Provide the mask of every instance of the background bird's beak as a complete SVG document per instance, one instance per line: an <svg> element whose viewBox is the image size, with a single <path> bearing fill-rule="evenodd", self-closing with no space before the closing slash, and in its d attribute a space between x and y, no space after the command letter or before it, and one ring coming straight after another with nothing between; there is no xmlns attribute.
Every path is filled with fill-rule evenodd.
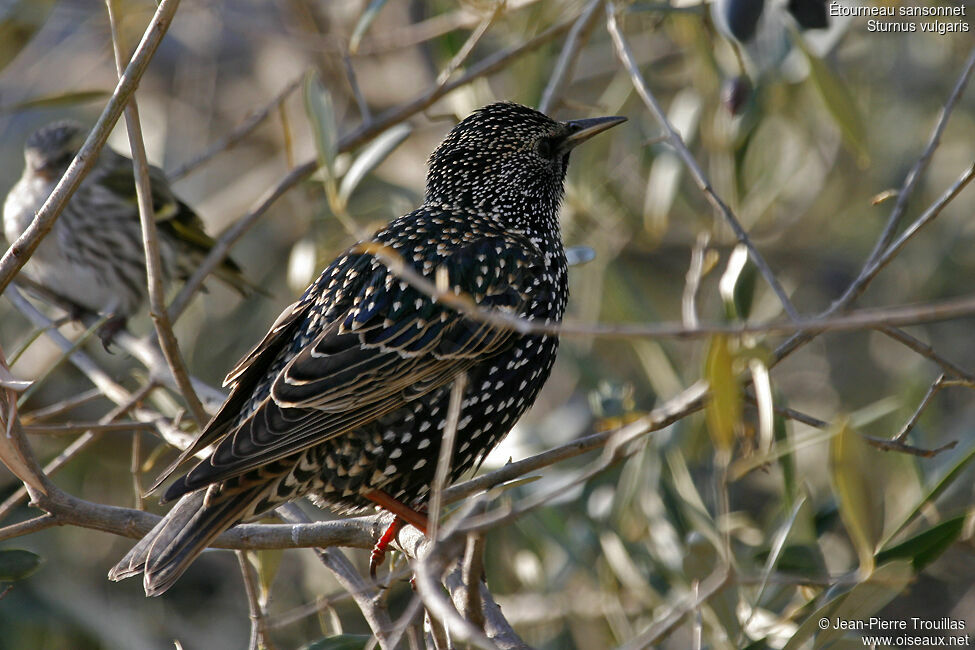
<svg viewBox="0 0 975 650"><path fill-rule="evenodd" d="M627 117L617 116L611 116L607 117L602 117L569 121L565 123L569 133L562 142L562 149L568 151L585 141L598 134L614 126L626 121Z"/></svg>

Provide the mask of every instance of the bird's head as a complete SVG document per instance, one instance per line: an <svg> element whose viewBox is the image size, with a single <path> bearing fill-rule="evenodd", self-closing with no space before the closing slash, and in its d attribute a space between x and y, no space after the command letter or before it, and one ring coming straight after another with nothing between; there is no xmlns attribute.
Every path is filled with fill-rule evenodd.
<svg viewBox="0 0 975 650"><path fill-rule="evenodd" d="M533 109L510 102L499 102L480 108L454 127L430 157L425 199L430 203L437 203L469 209L480 209L502 215L555 214L563 194L563 183L570 152L578 144L626 119L622 117L607 117L559 122Z"/></svg>
<svg viewBox="0 0 975 650"><path fill-rule="evenodd" d="M29 137L25 145L25 162L29 171L49 181L58 179L64 172L85 141L87 132L81 124L71 121L59 121L41 127Z"/></svg>

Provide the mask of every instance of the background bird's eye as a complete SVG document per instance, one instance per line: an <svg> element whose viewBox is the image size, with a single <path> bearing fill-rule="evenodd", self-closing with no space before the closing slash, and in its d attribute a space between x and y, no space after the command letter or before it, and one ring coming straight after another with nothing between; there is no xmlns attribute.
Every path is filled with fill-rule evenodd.
<svg viewBox="0 0 975 650"><path fill-rule="evenodd" d="M550 138L540 138L536 144L536 153L541 157L547 159L551 158L554 150L553 144Z"/></svg>

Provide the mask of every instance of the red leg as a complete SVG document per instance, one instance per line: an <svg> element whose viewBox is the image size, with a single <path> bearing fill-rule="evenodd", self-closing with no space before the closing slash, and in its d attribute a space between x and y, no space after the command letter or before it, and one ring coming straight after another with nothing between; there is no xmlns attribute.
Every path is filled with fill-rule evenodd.
<svg viewBox="0 0 975 650"><path fill-rule="evenodd" d="M384 509L404 520L418 529L425 535L427 534L428 520L426 514L413 509L383 492L378 490L373 490L362 493L363 497L375 503Z"/></svg>
<svg viewBox="0 0 975 650"><path fill-rule="evenodd" d="M386 552L402 528L407 522L398 516L396 516L377 542L371 552L369 566L370 577L375 580L377 570L384 562Z"/></svg>
<svg viewBox="0 0 975 650"><path fill-rule="evenodd" d="M404 525L409 523L426 535L427 531L428 519L426 515L411 508L381 491L375 490L363 493L364 497L395 515L393 522L389 525L373 549L370 556L370 576L375 580L377 568L384 562L386 552Z"/></svg>

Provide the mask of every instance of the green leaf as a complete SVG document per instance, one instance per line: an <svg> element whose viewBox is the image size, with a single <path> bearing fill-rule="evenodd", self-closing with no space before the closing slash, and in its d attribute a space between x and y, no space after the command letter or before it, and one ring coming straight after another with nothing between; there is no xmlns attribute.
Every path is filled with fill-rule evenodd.
<svg viewBox="0 0 975 650"><path fill-rule="evenodd" d="M31 109L70 106L108 98L112 92L104 90L79 90L40 96L8 106L0 107L0 114L9 114Z"/></svg>
<svg viewBox="0 0 975 650"><path fill-rule="evenodd" d="M7 581L14 581L24 579L36 571L42 562L41 556L29 551L17 549L5 549L0 551L0 582Z"/></svg>
<svg viewBox="0 0 975 650"><path fill-rule="evenodd" d="M897 559L907 559L911 560L914 570L919 572L932 561L936 559L950 546L958 539L962 532L967 515L961 515L942 522L892 547L886 549L876 554L876 560L878 564Z"/></svg>
<svg viewBox="0 0 975 650"><path fill-rule="evenodd" d="M726 317L730 320L746 320L749 316L751 311L756 283L757 273L756 268L749 261L747 247L739 243L729 257L726 269L719 282L719 292L724 303Z"/></svg>
<svg viewBox="0 0 975 650"><path fill-rule="evenodd" d="M307 645L303 646L302 650L363 650L373 638L369 635L342 634L328 637L315 641Z"/></svg>
<svg viewBox="0 0 975 650"><path fill-rule="evenodd" d="M706 360L705 375L709 383L711 395L706 407L706 420L713 444L720 453L730 457L742 416L742 392L732 367L734 358L730 348L729 338L724 335L716 335L711 339Z"/></svg>
<svg viewBox="0 0 975 650"><path fill-rule="evenodd" d="M862 437L844 420L838 425L839 429L830 441L829 465L831 482L842 520L858 554L860 561L860 570L865 576L872 571L874 564L874 552L882 533L883 511L883 501L873 487L880 479L876 474L876 464L874 454Z"/></svg>
<svg viewBox="0 0 975 650"><path fill-rule="evenodd" d="M798 497L799 493L796 477L797 475L796 458L794 450L791 445L785 417L779 414L775 414L773 422L773 432L775 443L777 449L787 449L788 451L779 455L777 460L782 473L784 488L785 506L790 507ZM779 405L784 404L784 399L780 392L776 391L774 398Z"/></svg>
<svg viewBox="0 0 975 650"><path fill-rule="evenodd" d="M362 179L386 159L390 153L398 147L412 132L412 128L405 124L399 124L385 131L372 140L350 165L341 182L338 194L341 201L346 203Z"/></svg>
<svg viewBox="0 0 975 650"><path fill-rule="evenodd" d="M255 559L257 567L260 588L259 601L262 606L266 607L270 598L271 586L280 566L283 555L283 549L265 549L256 551L253 555Z"/></svg>
<svg viewBox="0 0 975 650"><path fill-rule="evenodd" d="M820 547L815 544L796 544L786 546L782 549L776 566L778 571L800 575L820 577L827 574L827 567Z"/></svg>
<svg viewBox="0 0 975 650"><path fill-rule="evenodd" d="M304 97L306 109L315 138L315 143L320 167L327 171L329 178L334 179L334 165L337 154L338 130L334 107L330 94L322 84L317 74L310 71L306 78L304 88Z"/></svg>
<svg viewBox="0 0 975 650"><path fill-rule="evenodd" d="M888 540L897 534L920 514L927 504L931 503L935 500L946 490L954 484L955 480L967 475L963 472L975 458L975 443L974 441L966 452L956 454L955 462L947 468L941 478L934 480L925 489L925 495L919 501L915 508L905 516L898 526L893 529Z"/></svg>
<svg viewBox="0 0 975 650"><path fill-rule="evenodd" d="M19 0L9 5L0 18L0 71L12 62L46 22L47 17L57 0Z"/></svg>
<svg viewBox="0 0 975 650"><path fill-rule="evenodd" d="M387 2L387 0L372 0L360 16L349 42L349 53L353 55L357 53L361 41L376 17Z"/></svg>
<svg viewBox="0 0 975 650"><path fill-rule="evenodd" d="M879 567L864 581L856 585L849 591L838 595L827 602L808 617L785 646L783 650L797 650L803 646L809 638L815 636L814 648L827 647L848 632L842 629L833 629L833 624L838 620L847 621L867 619L904 591L914 575L910 560L898 560ZM827 629L821 629L821 621L827 621Z"/></svg>
<svg viewBox="0 0 975 650"><path fill-rule="evenodd" d="M861 115L852 95L843 83L830 69L826 63L811 52L798 32L794 30L793 38L806 57L810 67L810 79L824 102L829 113L839 128L846 146L857 156L859 164L865 166L870 161L866 145L865 129Z"/></svg>

